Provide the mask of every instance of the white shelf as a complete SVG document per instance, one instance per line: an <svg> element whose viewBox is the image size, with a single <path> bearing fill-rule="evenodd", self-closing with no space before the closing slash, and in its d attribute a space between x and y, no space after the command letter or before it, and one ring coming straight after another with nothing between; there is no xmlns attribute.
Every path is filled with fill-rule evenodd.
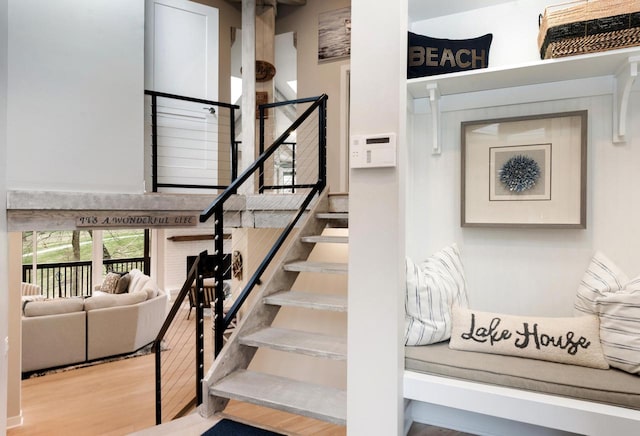
<svg viewBox="0 0 640 436"><path fill-rule="evenodd" d="M454 73L410 79L407 81L408 91L413 98L429 98L429 93L426 85L436 83L441 96L478 91L482 91L505 88L603 76L613 76L623 67L629 58L640 57L640 48L634 47L623 49L591 54L544 60L518 65L473 70L466 72Z"/></svg>
<svg viewBox="0 0 640 436"><path fill-rule="evenodd" d="M613 142L621 142L625 140L628 99L637 74L637 67L640 62L640 47L630 48L590 54L538 61L525 64L500 67L492 67L464 72L423 77L407 80L408 97L429 99L432 108L435 130L439 132L439 108L438 101L442 96L500 89L605 76L615 77L614 102L614 123ZM439 141L434 139L434 153L439 153Z"/></svg>

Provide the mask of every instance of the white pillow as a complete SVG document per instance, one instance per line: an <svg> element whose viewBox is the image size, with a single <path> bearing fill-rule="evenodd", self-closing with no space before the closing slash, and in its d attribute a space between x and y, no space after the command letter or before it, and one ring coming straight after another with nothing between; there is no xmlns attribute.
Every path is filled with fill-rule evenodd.
<svg viewBox="0 0 640 436"><path fill-rule="evenodd" d="M452 305L468 307L468 300L466 292L466 283L462 264L457 246L452 244L432 256L417 266L411 259L406 258L405 330L404 340L406 345L425 345L443 341L449 339L451 332L451 309Z"/></svg>
<svg viewBox="0 0 640 436"><path fill-rule="evenodd" d="M632 373L640 374L640 275L630 280L624 272L601 252L597 252L591 261L578 289L574 307L576 314L597 314L600 318L600 338L604 354L610 366Z"/></svg>
<svg viewBox="0 0 640 436"><path fill-rule="evenodd" d="M598 317L593 315L575 317L553 318L509 315L485 312L453 307L453 327L449 347L453 349L523 357L602 369L609 368L600 343Z"/></svg>
<svg viewBox="0 0 640 436"><path fill-rule="evenodd" d="M582 279L577 291L574 307L576 315L593 314L598 314L597 303L597 299L609 293L614 293L623 289L634 290L640 290L640 276L633 279L629 280L626 274L614 263L602 253L598 251L592 259Z"/></svg>
<svg viewBox="0 0 640 436"><path fill-rule="evenodd" d="M616 293L609 293L597 299L600 319L600 335L603 351L607 360L612 367L618 368L630 373L640 374L640 291L633 291L623 290Z"/></svg>

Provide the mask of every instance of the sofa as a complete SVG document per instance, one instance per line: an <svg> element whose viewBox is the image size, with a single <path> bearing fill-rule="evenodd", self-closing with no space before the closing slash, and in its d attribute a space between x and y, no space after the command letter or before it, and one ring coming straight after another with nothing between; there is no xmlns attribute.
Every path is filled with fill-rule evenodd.
<svg viewBox="0 0 640 436"><path fill-rule="evenodd" d="M92 296L87 298L77 297L39 301L28 301L23 305L22 328L22 373L27 372L88 361L133 352L152 342L157 335L167 314L168 304L168 294L159 289L152 279L135 268L127 274L126 285L119 293L104 290L105 282L94 291Z"/></svg>

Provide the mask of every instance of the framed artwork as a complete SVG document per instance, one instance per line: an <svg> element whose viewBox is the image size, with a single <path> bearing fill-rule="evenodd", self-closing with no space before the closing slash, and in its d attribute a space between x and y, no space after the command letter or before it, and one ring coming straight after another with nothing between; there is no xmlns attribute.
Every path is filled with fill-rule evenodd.
<svg viewBox="0 0 640 436"><path fill-rule="evenodd" d="M466 227L515 227L586 228L587 114L587 110L552 114L465 122L461 123L461 226Z"/></svg>
<svg viewBox="0 0 640 436"><path fill-rule="evenodd" d="M351 8L347 7L322 13L318 15L318 61L324 61L332 60L350 56L351 17Z"/></svg>

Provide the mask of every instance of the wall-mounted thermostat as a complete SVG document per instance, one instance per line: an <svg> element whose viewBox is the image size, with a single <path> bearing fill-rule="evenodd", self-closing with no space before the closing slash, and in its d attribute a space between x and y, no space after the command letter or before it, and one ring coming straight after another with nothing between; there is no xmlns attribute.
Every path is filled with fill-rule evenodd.
<svg viewBox="0 0 640 436"><path fill-rule="evenodd" d="M365 135L355 135L351 136L350 147L350 167L355 168L396 167L396 137L395 133L385 133L387 134Z"/></svg>

